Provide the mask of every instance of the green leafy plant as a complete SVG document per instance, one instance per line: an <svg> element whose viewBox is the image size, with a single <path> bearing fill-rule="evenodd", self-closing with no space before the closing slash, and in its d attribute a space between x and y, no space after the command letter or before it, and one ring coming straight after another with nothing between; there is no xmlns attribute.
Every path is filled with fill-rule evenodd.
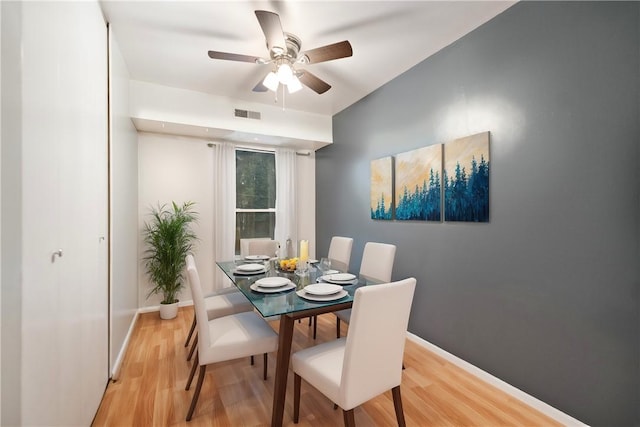
<svg viewBox="0 0 640 427"><path fill-rule="evenodd" d="M171 304L178 301L177 295L184 285L184 278L183 273L186 263L185 259L198 237L191 231L191 224L197 221L197 212L193 211L194 202L184 202L181 207L172 201L172 206L162 205L151 209L152 220L146 224L143 231L144 241L147 246L144 259L147 273L154 286L149 293L147 298L153 294L161 293L163 297L162 304Z"/></svg>

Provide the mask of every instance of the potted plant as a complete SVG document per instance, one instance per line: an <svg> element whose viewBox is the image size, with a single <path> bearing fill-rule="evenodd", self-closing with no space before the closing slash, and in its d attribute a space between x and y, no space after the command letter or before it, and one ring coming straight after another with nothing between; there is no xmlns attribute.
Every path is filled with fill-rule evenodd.
<svg viewBox="0 0 640 427"><path fill-rule="evenodd" d="M184 285L184 278L183 273L186 263L185 258L192 248L197 238L191 229L191 224L197 220L197 214L193 209L194 202L184 202L181 207L172 201L172 206L163 205L151 209L152 220L145 224L143 234L145 243L147 247L144 259L147 273L153 285L147 297L159 293L163 295L160 307L160 315L162 319L171 319L176 317L178 308L178 294Z"/></svg>

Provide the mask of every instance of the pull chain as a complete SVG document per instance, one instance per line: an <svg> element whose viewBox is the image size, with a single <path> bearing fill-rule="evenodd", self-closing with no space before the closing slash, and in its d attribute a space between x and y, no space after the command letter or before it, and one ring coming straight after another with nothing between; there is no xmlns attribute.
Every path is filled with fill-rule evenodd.
<svg viewBox="0 0 640 427"><path fill-rule="evenodd" d="M285 85L283 84L279 86L283 87L282 88L282 110L285 111Z"/></svg>

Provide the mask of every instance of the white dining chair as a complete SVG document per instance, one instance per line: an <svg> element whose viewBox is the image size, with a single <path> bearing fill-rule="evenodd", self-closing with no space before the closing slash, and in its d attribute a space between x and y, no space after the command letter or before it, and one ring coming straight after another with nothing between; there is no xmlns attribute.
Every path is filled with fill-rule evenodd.
<svg viewBox="0 0 640 427"><path fill-rule="evenodd" d="M278 251L280 248L280 244L277 240L273 240L267 237L260 237L253 239L240 239L240 256L243 258L249 255L267 255L271 257L278 256Z"/></svg>
<svg viewBox="0 0 640 427"><path fill-rule="evenodd" d="M248 250L249 242L256 240L272 240L268 237L262 237L260 238L241 238L240 241L240 255L242 259L248 255Z"/></svg>
<svg viewBox="0 0 640 427"><path fill-rule="evenodd" d="M382 282L388 282L391 280L396 250L396 245L372 242L365 243L359 276L363 278L376 280ZM340 322L350 323L351 309L347 309L336 312L336 337L340 339Z"/></svg>
<svg viewBox="0 0 640 427"><path fill-rule="evenodd" d="M409 316L416 283L415 278L409 278L402 281L358 288L355 292L349 333L347 337L317 345L294 353L291 358L294 375L294 423L298 423L299 417L301 378L303 379L343 409L344 426L355 426L354 408L371 399L391 389L398 426L405 426L400 390L402 371L402 362Z"/></svg>
<svg viewBox="0 0 640 427"><path fill-rule="evenodd" d="M246 255L265 255L271 257L277 257L280 246L278 241L274 240L260 239L252 240L248 242Z"/></svg>
<svg viewBox="0 0 640 427"><path fill-rule="evenodd" d="M211 320L215 318L237 313L249 311L253 311L253 305L234 285L211 293L204 296L208 320ZM185 343L186 348L189 344L190 340L193 334L194 338L186 359L190 362L197 347L198 335L195 331L197 322L194 305L194 315L191 327ZM187 388L189 388L195 374L198 364L194 361L187 382ZM254 359L251 355L251 365L254 365Z"/></svg>
<svg viewBox="0 0 640 427"><path fill-rule="evenodd" d="M351 255L353 243L353 239L348 237L335 236L331 239L327 257L332 261L332 267L334 263L340 264L336 267L348 272Z"/></svg>
<svg viewBox="0 0 640 427"><path fill-rule="evenodd" d="M264 369L263 376L266 381L267 374L267 353L276 351L278 346L278 335L266 322L262 317L252 311L242 312L216 318L209 320L207 314L199 277L193 258L190 254L187 258L187 275L193 298L198 330L198 350L194 364L198 364L199 368L198 381L186 419L190 421L196 406L205 376L207 366L214 363L231 360L258 354L264 354ZM189 390L190 381L185 389Z"/></svg>
<svg viewBox="0 0 640 427"><path fill-rule="evenodd" d="M209 320L231 314L253 310L253 306L247 298L234 286L219 290L204 296L206 311ZM184 346L188 347L191 339L195 332L197 321L194 308L194 314L192 323L186 340ZM197 344L197 332L187 357L187 361L191 360L193 354Z"/></svg>
<svg viewBox="0 0 640 427"><path fill-rule="evenodd" d="M338 236L333 236L330 242L327 258L331 260L332 269L333 268L346 272L348 272L351 255L353 243L353 238ZM313 325L313 338L315 341L317 334L317 314L309 318L309 326Z"/></svg>

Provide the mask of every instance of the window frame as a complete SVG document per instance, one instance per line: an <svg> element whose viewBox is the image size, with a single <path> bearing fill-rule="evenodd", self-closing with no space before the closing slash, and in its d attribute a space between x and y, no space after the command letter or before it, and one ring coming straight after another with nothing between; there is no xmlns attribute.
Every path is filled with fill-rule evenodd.
<svg viewBox="0 0 640 427"><path fill-rule="evenodd" d="M235 151L239 151L254 152L259 153L270 154L274 156L274 169L276 184L276 198L273 205L277 204L277 168L275 165L275 156L276 154L275 149L260 149L252 147L236 146ZM275 218L277 214L276 211L276 205L272 208L237 208L237 200L236 198L236 203L234 207L234 212L236 216L240 213L274 213L274 226L273 233L275 233ZM236 193L238 189L238 184L236 181ZM239 241L238 237L236 235L236 240ZM236 248L237 252L240 249ZM237 162L236 167L237 169Z"/></svg>

